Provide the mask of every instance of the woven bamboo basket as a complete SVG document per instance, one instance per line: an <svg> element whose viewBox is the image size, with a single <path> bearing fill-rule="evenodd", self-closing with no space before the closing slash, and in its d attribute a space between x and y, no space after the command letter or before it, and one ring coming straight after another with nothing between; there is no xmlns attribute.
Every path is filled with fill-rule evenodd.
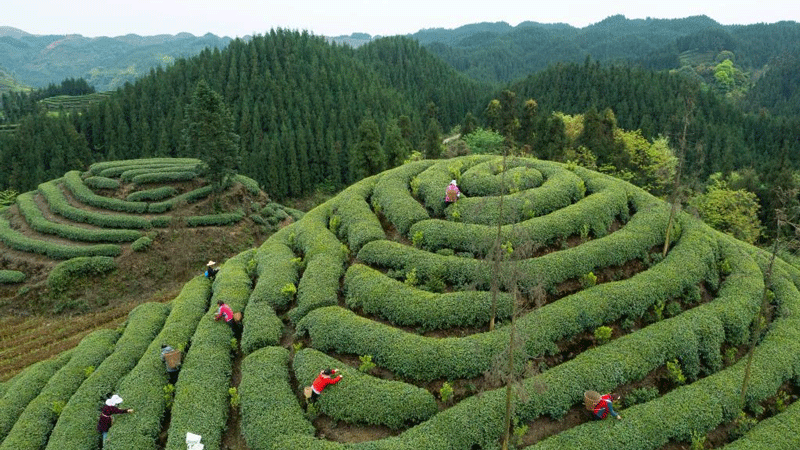
<svg viewBox="0 0 800 450"><path fill-rule="evenodd" d="M177 368L181 363L181 352L178 350L174 350L164 354L164 358L168 367L171 369Z"/></svg>
<svg viewBox="0 0 800 450"><path fill-rule="evenodd" d="M587 410L593 411L595 406L601 399L601 394L595 391L589 390L590 391L585 391L584 396L584 404Z"/></svg>

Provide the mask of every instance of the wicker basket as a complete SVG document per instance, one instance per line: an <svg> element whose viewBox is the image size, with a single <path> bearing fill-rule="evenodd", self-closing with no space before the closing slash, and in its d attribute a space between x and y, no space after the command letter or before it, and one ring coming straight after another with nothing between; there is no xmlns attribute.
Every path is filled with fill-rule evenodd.
<svg viewBox="0 0 800 450"><path fill-rule="evenodd" d="M164 354L164 357L166 364L169 369L174 369L180 366L181 362L181 352L178 350L174 350Z"/></svg>
<svg viewBox="0 0 800 450"><path fill-rule="evenodd" d="M306 386L304 389L304 395L306 399L310 399L312 395L312 387L310 386Z"/></svg>
<svg viewBox="0 0 800 450"><path fill-rule="evenodd" d="M595 406L601 399L601 394L595 391L588 390L590 391L585 391L584 396L584 405L588 411L593 411Z"/></svg>
<svg viewBox="0 0 800 450"><path fill-rule="evenodd" d="M237 322L241 322L243 316L241 312L234 312L233 315L233 320Z"/></svg>

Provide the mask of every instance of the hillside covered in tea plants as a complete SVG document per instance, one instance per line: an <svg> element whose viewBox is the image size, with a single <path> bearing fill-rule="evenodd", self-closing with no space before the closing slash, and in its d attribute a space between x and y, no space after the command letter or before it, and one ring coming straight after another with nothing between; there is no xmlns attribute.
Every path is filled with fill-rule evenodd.
<svg viewBox="0 0 800 450"><path fill-rule="evenodd" d="M499 449L507 439L511 447L533 449L675 449L707 445L729 449L797 449L800 441L797 431L800 364L800 271L766 252L715 231L685 213L672 216L670 205L623 181L576 166L529 158L468 156L444 160L419 160L363 179L270 236L263 244L226 259L213 283L201 275L191 280L169 303L148 302L133 310L123 326L91 332L76 348L30 367L0 385L0 449L96 449L97 407L111 391L119 394L134 413L116 417L106 449L184 449L187 431L201 435L206 449ZM582 409L585 390L621 393L620 420L590 421ZM326 389L317 404L306 409L302 391L324 367L340 367L343 381ZM159 351L164 343L186 351L177 383L170 386ZM218 299L245 313L240 340L224 324L213 320ZM444 187L455 178L463 194L455 204L444 205Z"/></svg>
<svg viewBox="0 0 800 450"><path fill-rule="evenodd" d="M105 162L92 165L86 172L70 171L59 178L39 184L38 189L20 194L0 214L0 310L5 320L18 325L13 333L0 339L3 356L0 363L0 379L7 379L26 366L71 347L94 328L118 325L132 308L145 301L169 301L189 279L204 271L207 260L229 257L260 242L282 225L300 217L302 213L270 201L251 179L240 175L218 191L207 181L199 159L161 158Z"/></svg>

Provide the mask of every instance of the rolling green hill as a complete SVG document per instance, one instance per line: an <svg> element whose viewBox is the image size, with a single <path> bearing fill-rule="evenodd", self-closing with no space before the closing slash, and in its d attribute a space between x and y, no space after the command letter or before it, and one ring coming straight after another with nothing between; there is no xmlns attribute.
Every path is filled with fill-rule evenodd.
<svg viewBox="0 0 800 450"><path fill-rule="evenodd" d="M46 442L46 448L95 448L97 407L109 392L118 393L135 413L116 418L106 448L183 449L187 430L200 435L206 449L499 449L504 430L506 397L509 392L516 449L674 449L702 438L721 449L796 449L800 440L790 427L798 421L800 271L779 259L772 265L768 254L715 231L683 212L670 221L670 206L628 183L571 165L532 159L486 155L413 162L359 181L256 246L224 261L213 284L201 276L189 281L168 305L149 302L132 311L123 327L92 332L72 350L28 368L4 383L0 450ZM582 411L586 390L621 392L624 400L615 405L623 420L591 421ZM344 379L326 389L315 406L305 410L302 391L324 367L339 367ZM175 390L169 387L159 351L163 342L186 350ZM242 335L234 342L231 328L214 320L217 299L244 313ZM454 177L463 192L456 204L444 205L443 188ZM743 404L739 401L746 370L750 373ZM60 415L44 414L55 402L62 406ZM749 342L756 342L751 364L746 356ZM510 376L517 381L514 390L502 386ZM767 300L769 314L761 316L762 298Z"/></svg>
<svg viewBox="0 0 800 450"><path fill-rule="evenodd" d="M742 26L736 25L722 25L707 16L696 16L678 19L628 19L621 15L615 15L581 29L562 24L543 24L532 22L523 22L513 27L503 22L466 25L452 30L438 29L422 30L410 36L465 74L483 81L504 83L514 81L558 63L577 63L589 58L606 63L638 65L653 69L679 69L682 65L706 61L687 59L687 54L714 53L711 59L724 49L736 54L736 62L747 71L760 70L772 59L791 51L800 37L800 24L790 21Z"/></svg>
<svg viewBox="0 0 800 450"><path fill-rule="evenodd" d="M223 48L232 40L227 37L218 37L212 34L197 37L186 32L175 35L140 36L134 34L122 36L89 38L79 35L35 35L9 27L0 27L0 58L6 69L14 73L19 82L33 87L42 88L67 78L84 78L100 92L114 90L148 73L153 67L170 65L176 59L195 55L206 48Z"/></svg>

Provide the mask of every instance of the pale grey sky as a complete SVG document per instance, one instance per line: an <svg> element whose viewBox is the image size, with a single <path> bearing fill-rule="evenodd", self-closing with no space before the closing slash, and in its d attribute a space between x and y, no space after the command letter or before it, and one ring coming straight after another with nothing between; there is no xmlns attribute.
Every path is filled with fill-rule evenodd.
<svg viewBox="0 0 800 450"><path fill-rule="evenodd" d="M682 18L695 15L706 15L724 25L736 24L769 23L786 20L800 22L800 0L779 0L711 2L698 0L681 0L650 2L626 0L612 2L561 0L536 2L529 0L494 0L473 2L469 0L261 0L5 0L0 17L0 26L10 26L35 34L80 34L88 37L101 36L173 34L185 31L199 36L209 32L221 36L239 37L251 34L263 34L274 28L307 30L317 35L336 36L360 32L383 36L413 33L425 28L454 28L471 23L504 21L514 26L521 22L564 23L579 27L598 22L611 15L622 14L629 18Z"/></svg>

